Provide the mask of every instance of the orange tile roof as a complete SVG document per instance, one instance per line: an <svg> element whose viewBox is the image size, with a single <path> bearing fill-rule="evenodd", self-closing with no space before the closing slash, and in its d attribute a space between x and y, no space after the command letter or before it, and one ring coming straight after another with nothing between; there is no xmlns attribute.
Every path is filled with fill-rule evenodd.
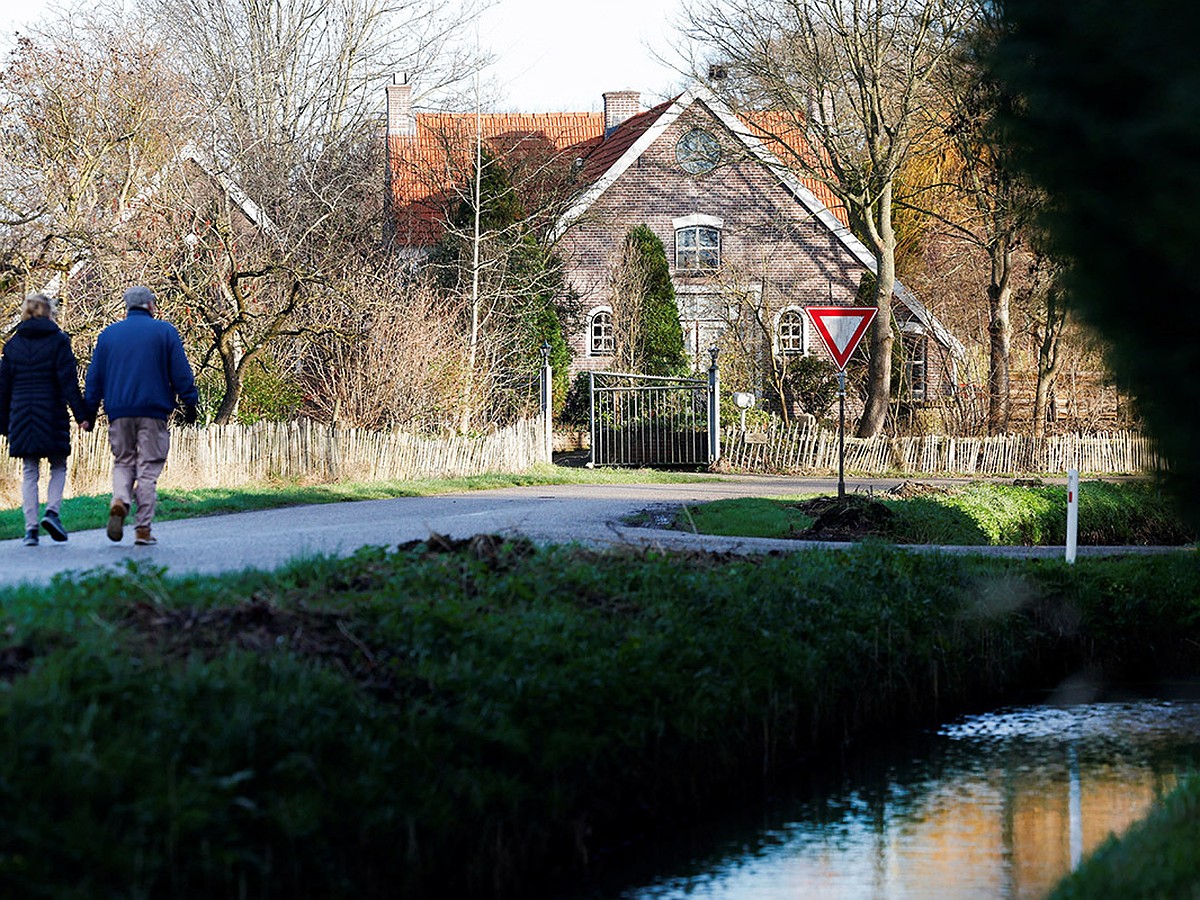
<svg viewBox="0 0 1200 900"><path fill-rule="evenodd" d="M467 182L477 124L484 145L511 167L524 164L546 178L561 180L565 173L583 161L574 183L577 188L598 180L675 101L669 100L623 121L606 139L603 113L457 113L417 114L414 136L388 135L388 152L396 214L396 242L402 246L427 246L438 241L444 229L443 222L459 186ZM826 186L809 178L800 179L844 223L845 211ZM761 121L748 127L770 150L774 135L787 135L777 120Z"/></svg>
<svg viewBox="0 0 1200 900"><path fill-rule="evenodd" d="M494 114L417 114L414 136L389 135L389 158L396 215L397 240L401 245L422 246L434 243L441 236L443 218L453 203L457 188L468 180L477 125L484 144L494 154L505 159L510 166L525 160L535 166L561 169L586 153L586 145L603 137L604 113L555 113L533 114L502 113Z"/></svg>
<svg viewBox="0 0 1200 900"><path fill-rule="evenodd" d="M804 156L812 160L810 146L799 132L799 128L794 116L780 112L758 112L741 118L751 134L762 142L766 148L786 165L797 156ZM845 207L825 183L815 178L802 176L800 180L844 225L848 225L848 216Z"/></svg>

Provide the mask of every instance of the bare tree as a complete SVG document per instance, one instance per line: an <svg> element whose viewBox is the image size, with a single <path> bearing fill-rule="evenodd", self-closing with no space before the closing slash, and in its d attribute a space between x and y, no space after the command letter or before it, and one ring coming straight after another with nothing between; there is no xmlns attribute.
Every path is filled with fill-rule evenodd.
<svg viewBox="0 0 1200 900"><path fill-rule="evenodd" d="M721 0L717 4L693 3L686 14L685 34L704 51L696 71L705 72L715 65L724 77L712 83L736 109L748 111L766 108L783 112L790 134L776 136L778 148L795 148L787 163L828 185L847 208L855 232L863 237L876 258L874 301L880 311L872 325L867 398L857 431L860 436L877 435L886 424L891 386L892 315L896 241L892 218L898 172L935 124L930 108L934 92L933 78L951 60L960 31L969 26L975 7L968 0Z"/></svg>
<svg viewBox="0 0 1200 900"><path fill-rule="evenodd" d="M951 209L942 219L958 237L986 252L988 263L988 431L1002 433L1010 428L1011 402L1012 331L1010 308L1018 269L1016 257L1038 201L1035 191L1013 164L1008 144L997 121L1003 104L1010 102L983 61L995 43L1001 30L994 3L980 2L974 31L963 36L962 49L954 65L945 67L938 82L942 90L947 151L953 196L942 198Z"/></svg>
<svg viewBox="0 0 1200 900"><path fill-rule="evenodd" d="M316 418L335 424L371 429L398 428L415 432L442 433L458 425L458 400L464 375L463 334L460 327L462 311L447 303L424 280L408 278L391 266L383 266L366 271L337 291L337 302L329 311L331 331L304 341L305 352L300 355L300 379L305 395L305 408Z"/></svg>
<svg viewBox="0 0 1200 900"><path fill-rule="evenodd" d="M188 136L194 121L167 49L137 20L101 8L69 11L19 37L0 76L0 236L3 255L1 290L23 291L48 289L72 301L72 329L89 328L103 318L103 309L80 310L80 298L103 292L103 288L68 292L71 277L86 265L91 281L120 266L124 235L137 229L140 204Z"/></svg>
<svg viewBox="0 0 1200 900"><path fill-rule="evenodd" d="M384 207L381 144L376 102L378 86L396 70L421 68L423 83L439 88L468 73L470 58L458 49L456 28L475 11L470 0L348 0L334 4L312 0L182 0L148 0L148 14L177 52L177 65L192 87L192 100L207 112L191 158L200 166L175 183L175 193L155 192L155 214L172 228L145 236L140 250L157 265L160 278L174 289L205 363L219 369L225 389L215 418L228 422L236 413L246 367L292 338L328 328L326 311L363 263L381 252Z"/></svg>
<svg viewBox="0 0 1200 900"><path fill-rule="evenodd" d="M1055 261L1045 256L1038 256L1031 267L1029 283L1021 298L1026 304L1028 320L1028 333L1033 346L1036 363L1036 381L1034 403L1032 413L1032 433L1036 436L1044 436L1049 416L1049 403L1062 363L1063 338L1068 318L1068 295L1062 283L1062 269Z"/></svg>
<svg viewBox="0 0 1200 900"><path fill-rule="evenodd" d="M553 147L525 142L520 135L484 136L481 121L469 116L449 116L426 136L441 152L423 162L429 170L418 174L433 178L438 170L442 192L430 201L441 207L439 226L445 231L427 265L450 304L462 311L466 366L460 401L460 430L525 414L534 399L533 389L541 359L540 348L544 341L551 345L551 363L564 382L568 357L556 301L562 289L561 261L539 236L566 199L565 180L568 164Z"/></svg>
<svg viewBox="0 0 1200 900"><path fill-rule="evenodd" d="M630 253L627 245L623 243L612 252L609 266L612 334L613 345L611 369L615 371L637 373L642 371L642 359L639 351L644 345L642 330L643 319L641 313L648 280L648 263L644 256Z"/></svg>

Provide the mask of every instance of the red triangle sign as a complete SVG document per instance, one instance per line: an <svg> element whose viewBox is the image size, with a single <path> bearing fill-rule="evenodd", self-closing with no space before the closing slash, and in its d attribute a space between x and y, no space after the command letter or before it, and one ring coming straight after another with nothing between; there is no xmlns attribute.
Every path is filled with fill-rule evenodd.
<svg viewBox="0 0 1200 900"><path fill-rule="evenodd" d="M839 370L844 370L848 361L877 313L877 307L808 307L807 311L825 346L833 357Z"/></svg>

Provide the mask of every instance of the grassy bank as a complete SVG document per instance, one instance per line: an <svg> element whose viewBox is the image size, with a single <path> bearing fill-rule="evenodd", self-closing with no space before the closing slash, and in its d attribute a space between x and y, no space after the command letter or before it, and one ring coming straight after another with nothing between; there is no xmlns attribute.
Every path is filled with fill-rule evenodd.
<svg viewBox="0 0 1200 900"><path fill-rule="evenodd" d="M673 527L702 533L777 538L857 540L872 535L891 542L954 545L1064 545L1068 501L1063 485L1020 486L982 481L957 488L909 488L905 494L848 495L845 506L834 508L813 498L752 498L723 500L680 510ZM1083 545L1172 545L1192 542L1197 538L1150 482L1091 482L1082 483L1079 492L1079 543Z"/></svg>
<svg viewBox="0 0 1200 900"><path fill-rule="evenodd" d="M1200 639L1200 571L1192 553L1066 565L907 554L878 547L752 559L647 552L619 556L478 538L459 546L364 551L349 560L313 560L270 575L173 579L150 567L59 582L52 592L21 590L3 595L0 708L5 746L0 758L0 894L19 896L321 897L530 896L574 880L607 848L718 804L790 765L866 740L881 729L937 719L1094 663L1118 678L1196 674L1194 647Z"/></svg>
<svg viewBox="0 0 1200 900"><path fill-rule="evenodd" d="M222 488L160 491L155 518L158 522L197 517L301 505L383 499L542 484L682 483L704 477L684 472L569 468L544 464L523 473L498 473L449 479L370 482L344 482L333 484L278 483ZM103 527L107 519L110 494L68 497L60 509L63 525L70 531ZM0 509L0 539L19 538L25 531L21 508Z"/></svg>
<svg viewBox="0 0 1200 900"><path fill-rule="evenodd" d="M1101 846L1051 894L1051 900L1105 900L1116 896L1127 900L1156 900L1160 898L1192 898L1200 896L1200 792L1200 775L1193 775L1168 796L1147 818L1136 824L1121 838L1111 838Z"/></svg>

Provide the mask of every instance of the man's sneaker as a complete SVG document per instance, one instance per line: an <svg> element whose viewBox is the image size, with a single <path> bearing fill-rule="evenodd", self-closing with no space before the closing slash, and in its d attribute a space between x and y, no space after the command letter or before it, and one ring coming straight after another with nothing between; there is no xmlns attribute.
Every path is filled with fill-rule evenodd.
<svg viewBox="0 0 1200 900"><path fill-rule="evenodd" d="M41 526L56 542L63 542L68 540L68 534L61 522L58 512L54 510L47 510L44 515L41 521Z"/></svg>
<svg viewBox="0 0 1200 900"><path fill-rule="evenodd" d="M114 501L111 506L106 532L108 537L111 541L118 542L122 540L124 520L128 512L128 506L124 503L120 501Z"/></svg>
<svg viewBox="0 0 1200 900"><path fill-rule="evenodd" d="M156 544L157 540L153 537L149 526L137 526L135 532L135 545L147 546Z"/></svg>
<svg viewBox="0 0 1200 900"><path fill-rule="evenodd" d="M36 546L39 544L38 529L35 527L26 531L23 541L25 546Z"/></svg>

